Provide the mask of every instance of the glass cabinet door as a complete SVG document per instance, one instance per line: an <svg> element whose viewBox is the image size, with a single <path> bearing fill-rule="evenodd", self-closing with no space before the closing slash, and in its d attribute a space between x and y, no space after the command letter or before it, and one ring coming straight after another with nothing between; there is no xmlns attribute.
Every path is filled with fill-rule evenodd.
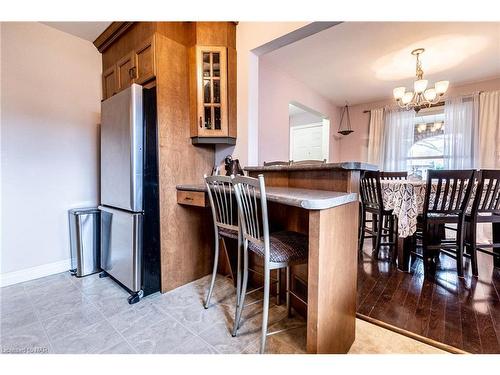
<svg viewBox="0 0 500 375"><path fill-rule="evenodd" d="M198 96L199 134L209 136L223 136L227 134L226 83L227 78L226 73L226 47L209 47L197 46L198 68Z"/></svg>

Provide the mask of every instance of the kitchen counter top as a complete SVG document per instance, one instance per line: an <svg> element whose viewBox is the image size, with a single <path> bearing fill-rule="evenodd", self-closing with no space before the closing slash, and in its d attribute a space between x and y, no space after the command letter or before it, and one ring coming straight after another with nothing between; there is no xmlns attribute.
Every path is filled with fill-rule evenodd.
<svg viewBox="0 0 500 375"><path fill-rule="evenodd" d="M270 186L266 188L266 192L268 201L303 208L309 210L320 210L327 209L353 202L357 200L357 194L353 193L318 190L297 188L281 187L274 187ZM206 185L179 185L175 188L180 191L185 191L206 192L207 190Z"/></svg>
<svg viewBox="0 0 500 375"><path fill-rule="evenodd" d="M244 170L249 172L270 171L297 171L320 170L378 170L378 167L376 165L360 162L342 162L340 163L309 164L289 165L258 166L249 166L244 168Z"/></svg>

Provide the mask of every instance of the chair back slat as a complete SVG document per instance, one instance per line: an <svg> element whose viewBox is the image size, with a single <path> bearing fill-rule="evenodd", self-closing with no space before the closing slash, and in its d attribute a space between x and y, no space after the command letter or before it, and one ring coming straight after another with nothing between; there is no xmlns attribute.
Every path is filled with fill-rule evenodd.
<svg viewBox="0 0 500 375"><path fill-rule="evenodd" d="M473 182L474 170L429 170L428 173L426 194L424 204L424 217L429 213L454 214L456 215L463 214L469 201Z"/></svg>
<svg viewBox="0 0 500 375"><path fill-rule="evenodd" d="M259 179L242 176L233 176L232 179L235 191L236 198L239 209L241 228L243 234L243 238L252 242L259 243L267 243L265 250L267 253L267 257L269 257L269 235L267 209L267 204L264 179L263 175L259 175Z"/></svg>
<svg viewBox="0 0 500 375"><path fill-rule="evenodd" d="M452 187L450 195L450 207L456 207L457 195L457 189L458 181L457 179L453 179L452 182Z"/></svg>
<svg viewBox="0 0 500 375"><path fill-rule="evenodd" d="M408 176L408 172L380 172L380 176L381 180L406 180Z"/></svg>
<svg viewBox="0 0 500 375"><path fill-rule="evenodd" d="M360 188L362 203L367 207L378 209L383 209L382 193L380 179L380 171L365 171L361 177Z"/></svg>
<svg viewBox="0 0 500 375"><path fill-rule="evenodd" d="M215 176L205 176L205 182L208 192L209 199L211 207L214 224L219 227L223 227L231 229L238 230L238 225L236 211L237 208L234 202L235 198L233 193L234 189L230 176L223 176L219 175Z"/></svg>
<svg viewBox="0 0 500 375"><path fill-rule="evenodd" d="M490 184L493 186L494 185L493 191L491 195L490 205L488 207L489 210L495 211L499 211L500 209L500 177L497 178L493 180L490 180Z"/></svg>
<svg viewBox="0 0 500 375"><path fill-rule="evenodd" d="M285 166L290 165L291 161L272 161L268 162L264 161L264 166Z"/></svg>
<svg viewBox="0 0 500 375"><path fill-rule="evenodd" d="M455 185L456 180L446 180L443 193L443 198L441 201L441 210L444 211L448 208L453 208L454 206L454 195L448 195L449 191L450 183L454 183L452 184Z"/></svg>
<svg viewBox="0 0 500 375"><path fill-rule="evenodd" d="M437 184L434 201L433 204L433 210L436 211L438 206L439 198L441 195L441 191L442 181L443 180L439 179Z"/></svg>
<svg viewBox="0 0 500 375"><path fill-rule="evenodd" d="M482 170L478 172L478 182L472 210L473 213L483 213L500 214L500 170Z"/></svg>
<svg viewBox="0 0 500 375"><path fill-rule="evenodd" d="M292 160L290 161L290 165L317 165L326 164L327 160L328 159L325 159L321 160L304 160L296 161Z"/></svg>

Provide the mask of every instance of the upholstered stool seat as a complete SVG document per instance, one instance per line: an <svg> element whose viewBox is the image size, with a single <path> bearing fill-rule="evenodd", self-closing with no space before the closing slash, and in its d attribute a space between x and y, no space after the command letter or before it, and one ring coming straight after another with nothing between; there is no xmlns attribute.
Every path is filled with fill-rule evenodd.
<svg viewBox="0 0 500 375"><path fill-rule="evenodd" d="M287 263L301 261L306 261L308 256L308 236L303 234L291 231L281 231L279 232L271 233L269 237L270 241L270 261L277 263ZM264 242L262 241L261 243L249 242L249 249L264 258Z"/></svg>
<svg viewBox="0 0 500 375"><path fill-rule="evenodd" d="M238 239L238 231L232 229L220 227L218 228L219 234L220 236L232 239Z"/></svg>

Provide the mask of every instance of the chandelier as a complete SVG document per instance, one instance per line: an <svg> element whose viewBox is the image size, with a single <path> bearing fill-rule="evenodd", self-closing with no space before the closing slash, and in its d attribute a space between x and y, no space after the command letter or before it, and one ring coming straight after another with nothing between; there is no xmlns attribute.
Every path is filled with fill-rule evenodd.
<svg viewBox="0 0 500 375"><path fill-rule="evenodd" d="M447 90L449 85L449 81L440 81L436 82L433 88L427 88L428 84L428 80L422 78L424 74L419 56L425 51L424 48L417 48L410 53L416 57L416 75L417 79L414 83L414 91L406 91L406 87L398 87L393 90L394 97L399 106L408 110L413 108L417 113L421 108L428 107L434 104L438 103Z"/></svg>

